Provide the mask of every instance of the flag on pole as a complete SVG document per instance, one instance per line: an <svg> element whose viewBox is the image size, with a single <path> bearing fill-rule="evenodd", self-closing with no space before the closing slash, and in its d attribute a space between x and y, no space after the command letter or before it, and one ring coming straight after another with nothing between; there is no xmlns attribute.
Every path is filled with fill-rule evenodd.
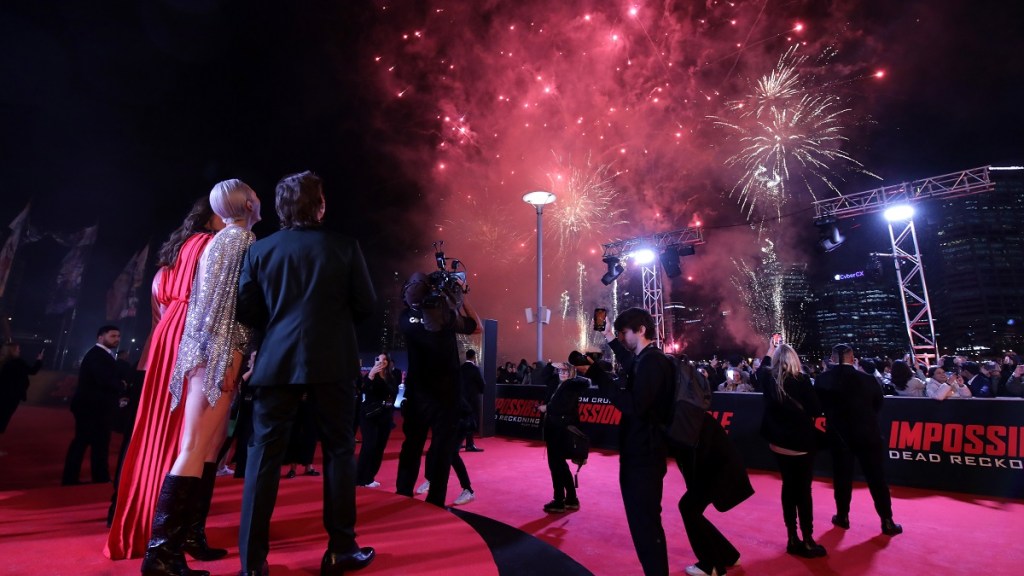
<svg viewBox="0 0 1024 576"><path fill-rule="evenodd" d="M30 202L15 219L10 223L9 228L12 232L0 252L0 297L2 297L5 291L6 284L13 266L14 257L21 239L23 232L27 225Z"/></svg>
<svg viewBox="0 0 1024 576"><path fill-rule="evenodd" d="M62 261L60 270L57 277L57 285L52 298L46 310L46 314L59 314L76 307L78 294L80 290L87 256L96 239L98 226L90 226L75 234L72 240L73 247Z"/></svg>
<svg viewBox="0 0 1024 576"><path fill-rule="evenodd" d="M137 312L138 302L137 291L141 287L145 271L149 248L148 243L130 259L107 293L106 312L106 318L111 321L126 318L134 318Z"/></svg>

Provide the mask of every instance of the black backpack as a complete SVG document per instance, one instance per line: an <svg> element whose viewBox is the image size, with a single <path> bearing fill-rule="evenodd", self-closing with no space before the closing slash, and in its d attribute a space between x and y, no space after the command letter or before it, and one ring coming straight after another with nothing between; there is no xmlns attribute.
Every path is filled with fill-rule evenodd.
<svg viewBox="0 0 1024 576"><path fill-rule="evenodd" d="M681 362L673 356L667 355L672 361L675 369L675 386L673 407L668 421L659 427L671 442L692 448L697 445L705 413L711 406L712 393L707 379L690 362Z"/></svg>

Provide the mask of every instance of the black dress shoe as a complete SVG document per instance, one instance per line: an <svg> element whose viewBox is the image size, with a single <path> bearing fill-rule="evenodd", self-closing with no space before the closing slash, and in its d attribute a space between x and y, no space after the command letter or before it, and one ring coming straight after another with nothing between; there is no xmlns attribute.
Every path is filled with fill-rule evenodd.
<svg viewBox="0 0 1024 576"><path fill-rule="evenodd" d="M832 516L831 523L836 526L843 529L850 529L849 517L846 515L837 515Z"/></svg>
<svg viewBox="0 0 1024 576"><path fill-rule="evenodd" d="M269 576L269 564L265 561L261 567L248 570L243 570L238 573L238 576Z"/></svg>
<svg viewBox="0 0 1024 576"><path fill-rule="evenodd" d="M364 547L355 552L346 554L332 552L329 550L324 554L321 565L321 576L342 576L345 572L364 568L370 564L375 557L375 550L371 547Z"/></svg>
<svg viewBox="0 0 1024 576"><path fill-rule="evenodd" d="M467 447L464 452L482 452L485 450L484 449L474 446L470 446L472 447Z"/></svg>
<svg viewBox="0 0 1024 576"><path fill-rule="evenodd" d="M897 524L890 518L882 521L881 528L883 534L890 536L894 536L903 533L903 529L901 525Z"/></svg>

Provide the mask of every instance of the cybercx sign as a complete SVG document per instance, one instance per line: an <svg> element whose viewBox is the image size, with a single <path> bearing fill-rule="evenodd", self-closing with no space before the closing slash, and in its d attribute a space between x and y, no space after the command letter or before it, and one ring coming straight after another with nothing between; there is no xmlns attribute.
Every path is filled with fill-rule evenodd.
<svg viewBox="0 0 1024 576"><path fill-rule="evenodd" d="M834 274L834 280L839 281L861 278L865 276L865 271L857 271L852 273L842 274Z"/></svg>

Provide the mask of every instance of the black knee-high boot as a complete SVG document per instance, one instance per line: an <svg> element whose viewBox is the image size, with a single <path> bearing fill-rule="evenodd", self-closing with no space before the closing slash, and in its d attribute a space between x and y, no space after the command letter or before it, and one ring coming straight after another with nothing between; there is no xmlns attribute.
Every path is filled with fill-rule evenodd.
<svg viewBox="0 0 1024 576"><path fill-rule="evenodd" d="M195 477L179 476L168 474L163 482L155 511L150 540L147 547L141 570L143 576L209 576L209 572L200 570L192 570L187 566L182 549L189 512L198 496L198 491L201 480Z"/></svg>
<svg viewBox="0 0 1024 576"><path fill-rule="evenodd" d="M196 560L207 561L215 560L225 557L229 551L219 548L211 548L208 544L205 529L206 522L209 512L216 478L217 464L208 462L204 464L203 472L197 496L190 511L190 517L187 522L185 537L182 549Z"/></svg>

